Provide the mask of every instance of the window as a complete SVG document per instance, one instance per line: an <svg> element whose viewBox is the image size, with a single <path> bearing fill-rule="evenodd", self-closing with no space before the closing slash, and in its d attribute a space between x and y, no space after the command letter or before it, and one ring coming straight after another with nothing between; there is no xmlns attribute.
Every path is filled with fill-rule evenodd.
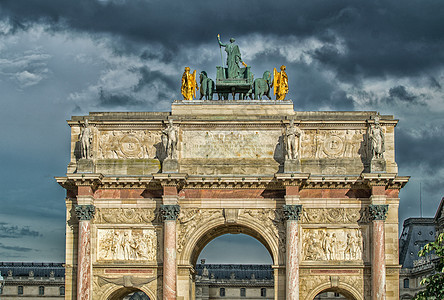
<svg viewBox="0 0 444 300"><path fill-rule="evenodd" d="M266 288L261 288L261 297L266 297Z"/></svg>
<svg viewBox="0 0 444 300"><path fill-rule="evenodd" d="M23 295L23 286L18 286L18 295Z"/></svg>
<svg viewBox="0 0 444 300"><path fill-rule="evenodd" d="M220 291L219 292L221 297L225 297L225 288L220 288Z"/></svg>
<svg viewBox="0 0 444 300"><path fill-rule="evenodd" d="M241 288L240 291L240 296L242 297L246 297L246 289L245 288Z"/></svg>
<svg viewBox="0 0 444 300"><path fill-rule="evenodd" d="M63 286L62 285L59 289L60 295L65 295L65 287Z"/></svg>
<svg viewBox="0 0 444 300"><path fill-rule="evenodd" d="M409 288L409 280L410 279L406 278L404 280L404 288Z"/></svg>
<svg viewBox="0 0 444 300"><path fill-rule="evenodd" d="M45 290L44 286L39 286L39 294L40 296L44 295L44 290Z"/></svg>
<svg viewBox="0 0 444 300"><path fill-rule="evenodd" d="M334 293L334 297L340 297L340 294L336 292Z"/></svg>

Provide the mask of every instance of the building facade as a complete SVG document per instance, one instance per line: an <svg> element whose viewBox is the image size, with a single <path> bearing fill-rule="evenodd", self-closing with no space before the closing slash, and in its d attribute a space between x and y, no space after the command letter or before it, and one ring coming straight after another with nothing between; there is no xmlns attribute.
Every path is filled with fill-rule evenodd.
<svg viewBox="0 0 444 300"><path fill-rule="evenodd" d="M435 262L438 258L434 255L428 255L424 257L419 257L418 253L426 244L435 240L436 236L444 230L444 197L438 207L434 218L410 218L404 221L402 233L399 240L400 250L400 264L402 268L400 272L400 300L411 299L420 291L425 288L419 283L425 278L435 272Z"/></svg>
<svg viewBox="0 0 444 300"><path fill-rule="evenodd" d="M395 159L394 128L398 122L391 116L382 116L375 112L294 112L292 101L236 100L185 100L173 102L171 112L107 113L91 113L87 116L72 117L68 122L71 127L71 157L66 176L55 178L67 190L66 265L66 299L121 299L131 293L142 291L151 299L196 299L196 266L199 253L214 238L227 233L243 233L258 239L268 250L273 262L273 299L313 299L322 292L337 292L350 299L399 299L398 222L399 191L409 179L398 175Z"/></svg>
<svg viewBox="0 0 444 300"><path fill-rule="evenodd" d="M65 274L64 265L60 263L36 263L14 262L0 262L0 274L3 278L3 287L0 295L0 299L39 299L43 298L60 299L65 299L65 283L64 276Z"/></svg>

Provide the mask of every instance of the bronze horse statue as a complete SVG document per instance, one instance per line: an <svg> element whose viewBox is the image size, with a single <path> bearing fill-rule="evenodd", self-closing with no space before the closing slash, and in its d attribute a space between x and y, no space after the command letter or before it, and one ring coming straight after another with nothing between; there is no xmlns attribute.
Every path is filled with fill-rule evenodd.
<svg viewBox="0 0 444 300"><path fill-rule="evenodd" d="M204 96L206 100L213 100L213 94L215 89L215 85L213 80L209 78L205 70L200 73L200 86L201 84L200 91L201 95L200 100L202 100Z"/></svg>
<svg viewBox="0 0 444 300"><path fill-rule="evenodd" d="M271 74L269 71L265 71L262 78L258 78L254 80L253 87L254 99L257 100L261 100L263 96L267 96L270 101L272 99L271 98L269 94L270 92L272 82L271 78ZM250 96L251 98L251 94L250 92Z"/></svg>

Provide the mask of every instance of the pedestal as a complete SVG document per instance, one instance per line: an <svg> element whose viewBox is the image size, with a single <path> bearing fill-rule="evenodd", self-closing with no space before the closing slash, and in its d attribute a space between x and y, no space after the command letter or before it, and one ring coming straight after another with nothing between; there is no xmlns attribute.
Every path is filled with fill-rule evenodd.
<svg viewBox="0 0 444 300"><path fill-rule="evenodd" d="M94 165L93 160L89 159L79 159L77 163L77 173L94 173Z"/></svg>
<svg viewBox="0 0 444 300"><path fill-rule="evenodd" d="M369 165L369 169L370 173L375 173L386 172L386 163L385 159L379 159L373 158L375 159L372 159Z"/></svg>
<svg viewBox="0 0 444 300"><path fill-rule="evenodd" d="M178 173L179 171L179 164L177 159L173 159L167 158L163 161L162 168L162 173Z"/></svg>
<svg viewBox="0 0 444 300"><path fill-rule="evenodd" d="M300 160L294 159L286 159L284 163L284 173L292 173L301 172L301 164Z"/></svg>

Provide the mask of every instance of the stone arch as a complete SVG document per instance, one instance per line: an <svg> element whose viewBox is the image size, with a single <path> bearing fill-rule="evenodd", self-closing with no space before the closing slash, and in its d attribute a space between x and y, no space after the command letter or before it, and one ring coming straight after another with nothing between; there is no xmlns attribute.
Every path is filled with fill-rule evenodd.
<svg viewBox="0 0 444 300"><path fill-rule="evenodd" d="M133 292L140 291L144 292L151 300L153 300L157 299L155 295L150 289L142 287L137 288L135 287L130 287L114 286L116 285L109 287L106 291L105 290L103 295L102 300L120 300L125 296Z"/></svg>
<svg viewBox="0 0 444 300"><path fill-rule="evenodd" d="M356 289L356 288L346 283L341 283L340 281L338 286L334 287L331 286L331 282L326 282L313 289L311 293L304 299L309 300L313 300L319 293L326 292L337 292L341 294L351 300L364 300L363 296Z"/></svg>
<svg viewBox="0 0 444 300"><path fill-rule="evenodd" d="M273 264L277 265L279 262L283 262L283 255L279 255L279 242L277 237L258 222L254 222L253 220L239 218L236 223L226 223L225 219L221 218L207 222L204 222L189 238L180 256L180 261L184 264L195 265L200 253L206 245L214 239L222 235L230 233L242 233L250 236L256 239L263 244L270 254Z"/></svg>

